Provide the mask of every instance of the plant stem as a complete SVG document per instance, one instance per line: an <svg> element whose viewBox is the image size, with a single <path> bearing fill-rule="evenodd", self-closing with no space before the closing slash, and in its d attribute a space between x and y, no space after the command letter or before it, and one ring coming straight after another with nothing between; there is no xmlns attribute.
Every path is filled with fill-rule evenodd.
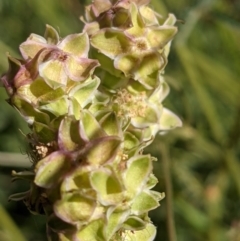
<svg viewBox="0 0 240 241"><path fill-rule="evenodd" d="M26 241L25 237L23 236L21 232L11 218L5 210L0 203L0 228L4 233L8 239L9 240L14 241L12 240L22 241Z"/></svg>
<svg viewBox="0 0 240 241"><path fill-rule="evenodd" d="M29 168L31 165L31 163L28 158L27 155L24 155L20 153L16 153L0 152L0 166L10 167L23 168Z"/></svg>
<svg viewBox="0 0 240 241"><path fill-rule="evenodd" d="M163 143L161 143L159 148L161 152L162 158L163 169L165 182L166 192L166 196L167 224L168 233L169 241L177 241L176 231L174 218L173 207L173 201L172 183L171 179L170 162L169 154L167 146Z"/></svg>

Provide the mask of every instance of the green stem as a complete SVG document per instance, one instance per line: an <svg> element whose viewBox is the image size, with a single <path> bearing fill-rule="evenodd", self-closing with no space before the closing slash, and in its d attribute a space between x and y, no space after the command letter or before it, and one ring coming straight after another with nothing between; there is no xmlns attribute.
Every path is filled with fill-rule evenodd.
<svg viewBox="0 0 240 241"><path fill-rule="evenodd" d="M161 150L163 169L165 182L166 190L166 197L167 223L167 227L168 231L169 241L177 241L176 231L174 218L173 207L173 201L172 183L171 179L170 162L169 154L167 146L163 143L161 143L160 146L160 152Z"/></svg>
<svg viewBox="0 0 240 241"><path fill-rule="evenodd" d="M0 166L10 167L23 168L28 168L32 165L31 164L30 160L29 160L27 155L24 155L20 153L16 153L0 152Z"/></svg>
<svg viewBox="0 0 240 241"><path fill-rule="evenodd" d="M19 229L11 218L2 206L0 203L0 228L4 234L5 234L8 239L6 240L12 241L16 241L14 240L21 241L27 241L25 237L24 237Z"/></svg>

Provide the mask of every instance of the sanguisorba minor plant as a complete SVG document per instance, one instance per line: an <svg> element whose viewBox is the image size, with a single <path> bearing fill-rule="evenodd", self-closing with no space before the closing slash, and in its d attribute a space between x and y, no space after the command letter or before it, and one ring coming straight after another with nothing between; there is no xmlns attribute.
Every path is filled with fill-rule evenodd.
<svg viewBox="0 0 240 241"><path fill-rule="evenodd" d="M22 200L33 214L42 214L47 216L47 232L48 240L55 241L153 241L157 230L148 217L148 212L158 207L163 194L152 190L158 180L152 173L154 157L143 153L144 148L153 141L157 133L162 133L181 125L180 119L170 111L162 106L162 102L169 92L169 88L162 76L166 65L171 41L178 30L175 25L176 18L171 14L165 20L148 6L150 0L96 0L86 8L83 31L61 38L53 27L47 25L44 37L32 33L27 40L20 45L22 60L8 56L9 70L1 79L9 96L8 103L18 110L30 127L31 132L25 136L30 145L29 155L33 163L30 171L12 172L13 180L24 179L31 183L28 191L10 196L10 200Z"/></svg>

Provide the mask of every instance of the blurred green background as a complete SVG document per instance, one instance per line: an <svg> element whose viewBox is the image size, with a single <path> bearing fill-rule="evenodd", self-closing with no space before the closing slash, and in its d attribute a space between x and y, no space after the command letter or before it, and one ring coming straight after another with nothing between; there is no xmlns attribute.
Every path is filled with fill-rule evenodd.
<svg viewBox="0 0 240 241"><path fill-rule="evenodd" d="M183 127L162 136L158 136L154 143L145 151L160 159L155 164L155 173L159 180L156 189L166 193L167 198L161 201L161 207L151 213L152 219L158 230L156 241L240 241L240 145L239 141L240 131L240 0L152 0L151 5L155 10L165 16L170 12L174 13L178 19L179 32L173 42L172 49L165 75L171 89L171 93L165 101L165 105L179 115L183 121ZM28 162L23 133L28 133L28 128L19 115L4 101L7 97L3 88L0 88L0 241L42 241L46 240L45 234L44 217L30 215L23 203L8 202L8 196L18 191L27 190L27 183L11 183L11 170L23 170ZM9 52L12 56L19 57L18 47L32 32L43 35L46 23L58 29L62 37L68 34L81 31L82 25L78 17L83 14L85 1L77 0L50 0L46 1L38 0L0 0L0 74L4 73L8 67L5 53ZM16 155L12 153L21 153Z"/></svg>

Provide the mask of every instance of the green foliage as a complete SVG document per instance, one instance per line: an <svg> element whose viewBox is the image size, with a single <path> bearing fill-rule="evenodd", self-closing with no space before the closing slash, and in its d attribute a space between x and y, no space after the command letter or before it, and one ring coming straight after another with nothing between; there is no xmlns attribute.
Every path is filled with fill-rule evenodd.
<svg viewBox="0 0 240 241"><path fill-rule="evenodd" d="M239 76L240 72L239 47L240 32L239 23L239 15L240 7L238 1L196 1L190 2L186 0L176 1L163 1L153 0L152 5L157 12L165 14L170 11L176 15L177 19L184 20L185 24L178 23L179 31L173 43L173 50L170 55L169 63L166 69L166 80L172 89L169 96L164 102L166 106L180 116L184 123L182 128L158 137L149 149L153 155L158 157L159 162L155 164L155 173L160 181L157 188L160 192L166 192L164 177L165 172L162 165L163 157L170 162L170 172L173 184L173 203L178 240L190 241L195 240L226 240L237 241L240 217L239 208L240 184L239 169L239 154L240 116L239 93L240 87ZM72 1L51 1L47 4L41 0L31 1L11 1L3 0L0 4L0 47L1 53L8 52L13 56L17 56L17 46L26 39L30 32L44 33L45 22L60 29L61 36L78 31L82 28L78 17L82 12L82 2ZM27 128L18 116L6 103L0 100L0 136L1 140L0 150L17 152L24 149L22 134L18 131L19 127L24 133L28 132ZM18 204L6 202L8 195L17 190L25 190L23 186L9 183L9 169L1 168L1 184L0 199L5 208L9 211L28 240L45 240L38 232L41 226L37 220L37 227L27 220L22 213L25 207ZM165 210L166 200L162 200L162 207L152 213L153 220L159 229L156 241L167 240L166 221L167 214ZM10 226L0 225L0 240L11 241L11 237L6 237L6 229L10 230ZM0 67L1 73L7 70L6 58L0 54ZM137 141L128 133L128 141L125 146ZM160 143L164 143L167 150L167 156L159 147ZM87 96L91 95L91 87L84 89L78 90L85 92ZM1 89L1 100L6 99L5 91Z"/></svg>

